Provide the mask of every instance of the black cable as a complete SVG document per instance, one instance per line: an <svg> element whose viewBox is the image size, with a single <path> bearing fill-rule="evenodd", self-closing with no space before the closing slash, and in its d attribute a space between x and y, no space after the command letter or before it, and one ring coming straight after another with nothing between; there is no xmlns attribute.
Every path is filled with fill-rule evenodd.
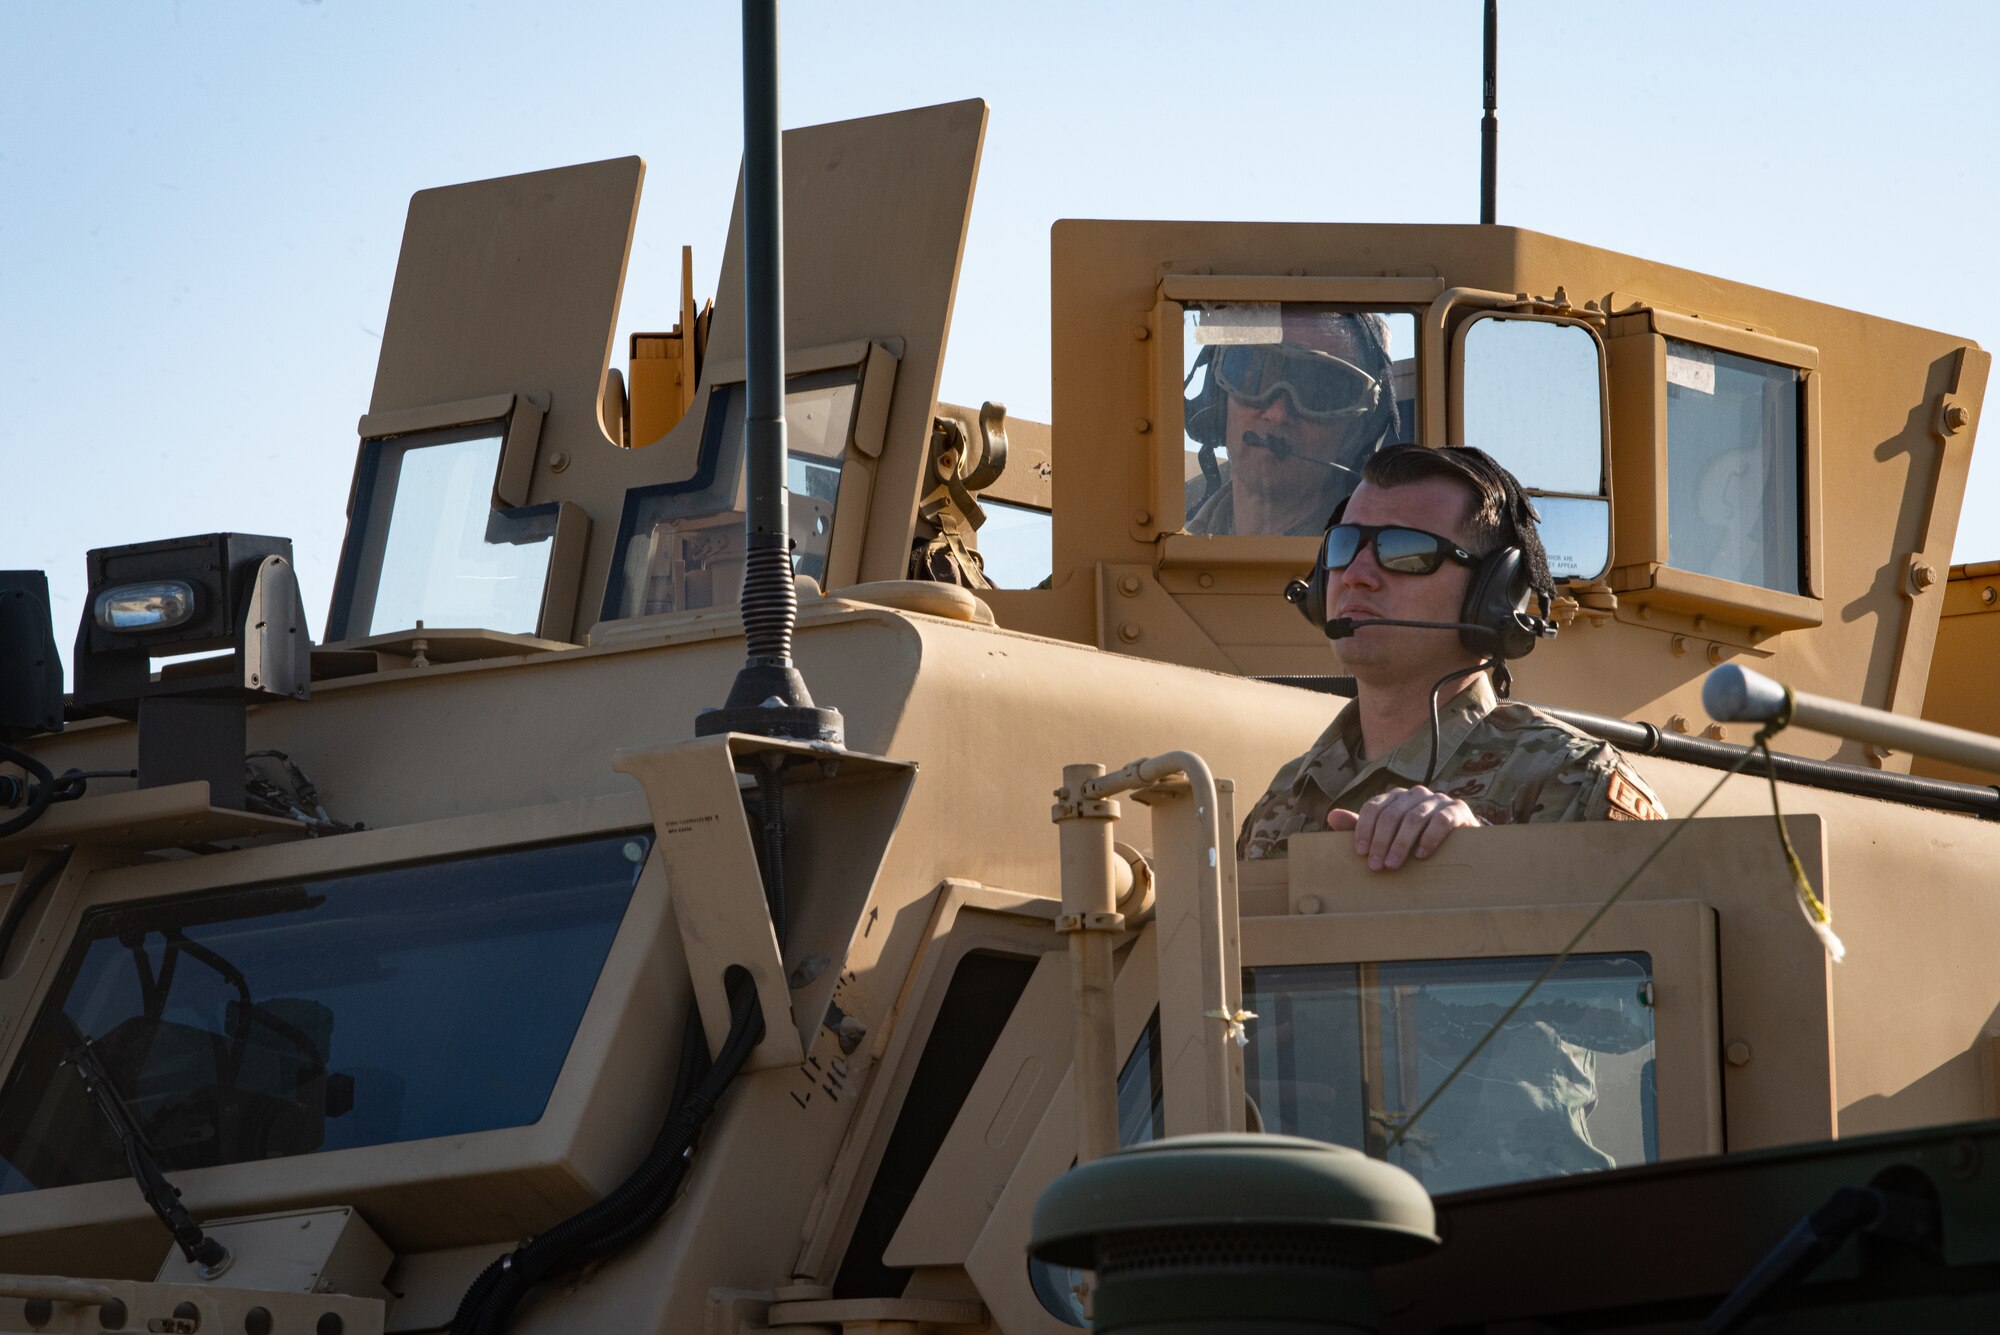
<svg viewBox="0 0 2000 1335"><path fill-rule="evenodd" d="M348 833L364 828L360 823L348 824L331 817L320 800L318 790L304 770L287 753L277 750L260 750L245 757L245 798L249 809L298 821L304 825L309 836L317 837L323 833ZM253 762L262 759L271 759L283 766L290 776L291 789L288 793L281 785L260 773Z"/></svg>
<svg viewBox="0 0 2000 1335"><path fill-rule="evenodd" d="M1430 748L1423 784L1427 788L1434 782L1436 769L1439 761L1440 737L1439 700L1440 692L1445 685L1472 672L1488 670L1502 665L1500 659L1496 657L1484 660L1474 668L1464 668L1456 670L1439 679L1430 689L1429 700Z"/></svg>
<svg viewBox="0 0 2000 1335"><path fill-rule="evenodd" d="M57 787L57 780L48 767L35 757L0 742L0 759L14 764L27 771L37 782L29 797L27 810L23 814L0 822L0 838L4 838L27 828L42 816L55 798Z"/></svg>
<svg viewBox="0 0 2000 1335"><path fill-rule="evenodd" d="M214 1273L230 1258L227 1249L218 1240L208 1237L181 1202L181 1192L170 1183L159 1166L157 1153L88 1039L65 1012L61 1016L71 1035L70 1061L82 1081L86 1093L118 1139L126 1157L129 1175L140 1188L144 1199L171 1234L188 1262Z"/></svg>
<svg viewBox="0 0 2000 1335"><path fill-rule="evenodd" d="M645 1159L628 1177L601 1200L489 1264L466 1290L450 1328L452 1335L501 1335L520 1303L537 1283L622 1251L654 1228L676 1199L702 1131L724 1092L765 1034L764 1019L753 978L747 969L732 965L723 979L731 1010L731 1024L720 1050L711 1060L697 1002L690 997L670 1111ZM783 754L766 754L757 773L761 805L763 889L781 950L788 934L784 871Z"/></svg>
<svg viewBox="0 0 2000 1335"><path fill-rule="evenodd" d="M87 781L96 778L137 778L137 770L107 770L85 771L72 768L56 776L52 802L77 800L87 795ZM18 806L31 798L36 786L26 780L0 775L0 807L9 808Z"/></svg>
<svg viewBox="0 0 2000 1335"><path fill-rule="evenodd" d="M469 1287L451 1327L453 1335L496 1335L505 1329L519 1303L536 1283L619 1251L654 1226L672 1203L689 1165L691 1147L727 1087L764 1035L763 1014L749 971L733 966L724 980L731 997L731 1027L713 1064L668 1117L643 1163L606 1197L491 1264ZM698 1016L692 1026L698 1037Z"/></svg>

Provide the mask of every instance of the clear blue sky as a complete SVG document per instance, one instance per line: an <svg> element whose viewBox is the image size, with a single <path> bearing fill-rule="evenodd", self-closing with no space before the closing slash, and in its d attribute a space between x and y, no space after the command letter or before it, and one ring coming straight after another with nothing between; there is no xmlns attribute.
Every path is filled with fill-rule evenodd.
<svg viewBox="0 0 2000 1335"><path fill-rule="evenodd" d="M638 152L650 165L623 311L628 329L673 323L681 244L694 245L699 296L712 295L741 146L736 5L440 0L0 0L0 456L0 566L49 569L66 659L90 547L227 528L293 537L314 632L323 625L355 448L354 421L366 407L408 196L430 186ZM1048 415L1047 235L1060 216L1399 221L1476 221L1481 7L1477 0L1351 3L825 3L791 2L784 15L784 124L795 126L981 95L993 107L942 393L955 401L998 399L1029 418ZM2000 9L1985 3L1603 3L1503 0L1501 220L1966 336L1999 344L1999 113L1985 83L2000 54ZM1955 559L2000 558L2000 438L1989 434L1977 458ZM1392 197L1377 187L1384 160L1400 164Z"/></svg>

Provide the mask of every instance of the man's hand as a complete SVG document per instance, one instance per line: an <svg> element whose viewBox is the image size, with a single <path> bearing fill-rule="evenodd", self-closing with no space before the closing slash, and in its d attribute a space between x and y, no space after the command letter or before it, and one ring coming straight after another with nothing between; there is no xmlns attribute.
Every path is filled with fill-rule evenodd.
<svg viewBox="0 0 2000 1335"><path fill-rule="evenodd" d="M1421 784L1386 791L1367 800L1356 813L1337 808L1328 813L1328 826L1335 831L1353 830L1355 854L1368 856L1370 870L1397 869L1413 853L1422 860L1436 850L1455 827L1476 827L1482 823L1463 800L1434 792Z"/></svg>

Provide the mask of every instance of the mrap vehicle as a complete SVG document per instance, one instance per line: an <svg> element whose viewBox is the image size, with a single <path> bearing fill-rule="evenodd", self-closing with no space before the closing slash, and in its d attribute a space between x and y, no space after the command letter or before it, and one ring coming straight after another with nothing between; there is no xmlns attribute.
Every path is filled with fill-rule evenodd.
<svg viewBox="0 0 2000 1335"><path fill-rule="evenodd" d="M1221 1132L1396 1175L1398 1248L1162 1251L1139 1264L1162 1276L1328 1275L1398 1253L1349 1325L1289 1325L1250 1309L1199 1329L1690 1330L1747 1293L1751 1329L1965 1328L1994 1318L2000 1251L2000 993L1994 775L1795 725L1773 735L1772 783L1746 724L1709 722L1701 684L1716 666L1753 667L1806 693L1988 732L2000 566L1949 566L1990 360L1973 342L1511 227L1064 221L1052 230L1053 421L936 398L987 110L975 100L788 132L783 149L786 492L746 474L755 374L741 192L712 305L684 300L623 350L611 346L644 167L635 157L426 190L412 199L372 396L363 409L333 606L309 626L283 538L211 533L94 551L68 700L50 703L44 585L21 573L0 594L6 799L0 821L0 1330L1060 1332L1092 1319L1093 1259L1031 1246L1036 1200L1082 1160L1246 1144L1175 1138ZM1373 876L1337 832L1296 837L1286 860L1236 863L1239 814L1340 709L1337 652L1281 596L1315 556L1310 534L1188 531L1228 452L1189 434L1207 354L1317 311L1369 316L1385 334L1395 439L1480 445L1516 470L1546 520L1559 635L1514 665L1514 692L1620 744L1677 821L1462 830L1428 862ZM774 548L746 518L776 494L793 548L771 597L739 593ZM1847 949L1839 963L1801 915L1786 844ZM789 654L818 704L738 690Z"/></svg>

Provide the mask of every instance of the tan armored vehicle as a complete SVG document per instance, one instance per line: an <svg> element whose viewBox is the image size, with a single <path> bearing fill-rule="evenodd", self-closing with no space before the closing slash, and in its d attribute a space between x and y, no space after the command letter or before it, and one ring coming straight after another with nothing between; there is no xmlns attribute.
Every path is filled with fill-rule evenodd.
<svg viewBox="0 0 2000 1335"><path fill-rule="evenodd" d="M1027 1257L1034 1200L1081 1157L1189 1132L1282 1131L1387 1157L1435 1196L1445 1247L1381 1276L1387 1329L1692 1329L1849 1170L1864 1187L1900 1165L1943 1211L1943 1241L1890 1257L1901 1293L1992 1288L1993 1129L1936 1129L2000 1115L1993 778L1794 726L1776 735L1784 828L1848 953L1837 965L1800 915L1760 764L1722 785L1691 822L1465 830L1427 864L1371 876L1337 833L1298 837L1284 862L1235 863L1236 815L1333 717L1338 660L1280 594L1312 561L1315 538L1236 522L1189 531L1227 485L1228 443L1198 421L1219 348L1275 342L1291 319L1328 311L1377 315L1388 396L1372 438L1483 445L1535 492L1562 587L1558 636L1515 666L1516 696L1595 716L1676 815L1692 813L1753 733L1702 712L1703 676L1736 663L1829 698L1989 729L1995 570L1948 564L1991 358L1972 342L1508 227L1061 221L1052 233L1053 422L935 397L987 109L969 101L786 134L784 337L797 663L822 711L778 738L735 730L746 634L773 635L770 607L736 607L758 552L743 440L751 411L741 196L712 306L687 296L627 349L611 346L644 167L636 157L423 191L412 200L372 398L363 411L334 605L308 627L282 539L215 534L95 552L67 724L12 687L0 852L0 1330L1055 1332L1084 1322L1089 1270ZM1855 1243L1793 1292L1865 1324L1880 1255ZM1411 1113L1642 862L1644 870L1422 1120ZM31 629L34 580L17 579L1 651L17 684L53 651Z"/></svg>

